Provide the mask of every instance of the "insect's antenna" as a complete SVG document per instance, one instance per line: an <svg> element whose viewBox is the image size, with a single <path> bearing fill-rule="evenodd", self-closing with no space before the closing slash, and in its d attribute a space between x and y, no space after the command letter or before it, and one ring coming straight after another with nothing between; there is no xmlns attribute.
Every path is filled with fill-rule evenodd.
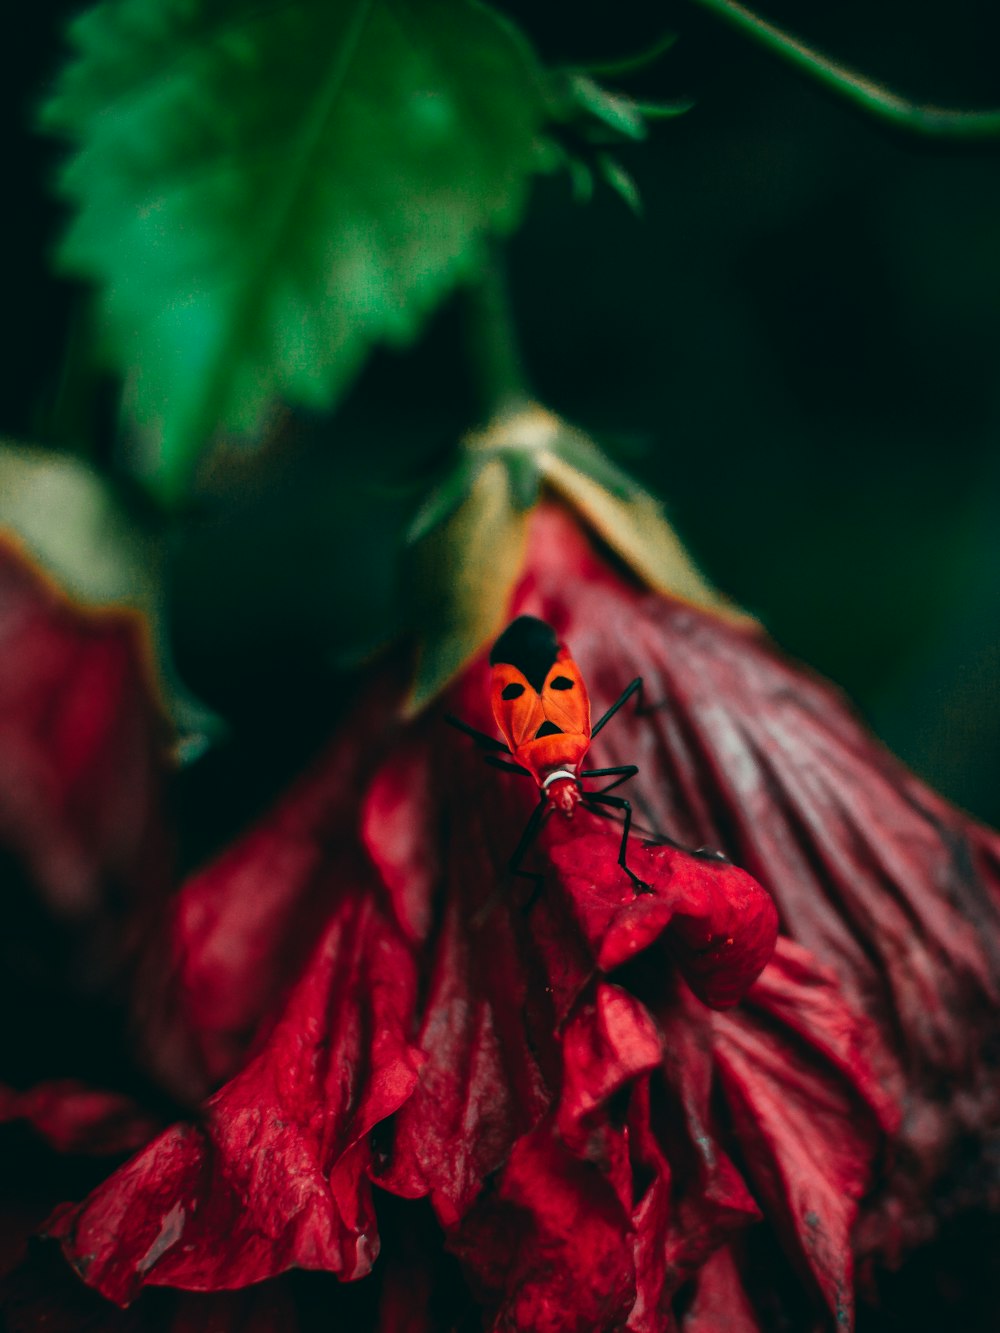
<svg viewBox="0 0 1000 1333"><path fill-rule="evenodd" d="M640 836L652 844L668 846L687 855L704 860L711 860L726 864L732 864L730 858L720 850L704 846L693 849L673 839L659 830L637 823L633 820L630 824L630 833ZM618 824L624 821L624 811L617 811L590 804L585 798L584 803L591 812Z"/></svg>
<svg viewBox="0 0 1000 1333"><path fill-rule="evenodd" d="M627 701L637 692L641 692L643 684L642 677L637 677L629 684L618 699L592 728L591 737L595 737Z"/></svg>

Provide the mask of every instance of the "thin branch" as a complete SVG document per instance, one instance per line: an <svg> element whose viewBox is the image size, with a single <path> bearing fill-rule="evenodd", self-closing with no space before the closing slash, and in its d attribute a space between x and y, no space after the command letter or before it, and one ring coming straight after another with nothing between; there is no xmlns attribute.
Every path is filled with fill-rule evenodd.
<svg viewBox="0 0 1000 1333"><path fill-rule="evenodd" d="M490 419L522 408L531 398L516 335L499 247L494 246L479 272L466 289L467 345L469 358L486 417Z"/></svg>
<svg viewBox="0 0 1000 1333"><path fill-rule="evenodd" d="M807 74L822 85L868 113L899 129L923 138L947 142L968 142L1000 140L1000 109L969 110L928 105L908 99L824 54L733 0L688 0L693 4L721 19L737 30Z"/></svg>

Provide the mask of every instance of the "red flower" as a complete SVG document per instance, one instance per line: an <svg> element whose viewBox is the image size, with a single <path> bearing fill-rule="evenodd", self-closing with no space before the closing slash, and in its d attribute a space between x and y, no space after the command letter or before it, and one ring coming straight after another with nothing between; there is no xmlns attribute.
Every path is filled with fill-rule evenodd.
<svg viewBox="0 0 1000 1333"><path fill-rule="evenodd" d="M544 878L533 904L502 873L536 797L531 782L494 771L436 712L410 724L392 723L399 694L388 677L376 681L343 734L264 821L181 889L169 914L168 949L147 954L138 996L145 1061L175 1096L206 1099L197 1114L162 1133L79 1204L61 1207L47 1225L85 1281L122 1304L148 1285L221 1292L299 1268L322 1269L371 1293L382 1330L489 1326L517 1330L737 1330L851 1320L855 1224L864 1201L863 1253L889 1255L929 1227L928 1182L940 1178L958 1144L995 1126L995 1082L977 1058L996 996L996 840L936 799L870 740L831 690L778 657L755 628L640 589L593 547L563 510L546 506L533 513L529 548L510 612L544 616L572 647L598 708L640 673L657 710L644 717L625 709L594 743L594 763L639 763L629 791L641 822L685 843L721 846L736 865L700 860L633 835L628 862L654 892L637 896L618 865L618 828L583 811L548 823L527 863ZM485 663L478 660L453 687L447 708L491 732ZM777 916L785 929L770 964Z"/></svg>

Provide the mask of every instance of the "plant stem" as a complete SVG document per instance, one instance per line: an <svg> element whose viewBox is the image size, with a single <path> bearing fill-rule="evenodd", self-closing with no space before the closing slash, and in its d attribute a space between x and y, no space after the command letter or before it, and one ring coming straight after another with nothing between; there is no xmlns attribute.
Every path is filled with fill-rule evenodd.
<svg viewBox="0 0 1000 1333"><path fill-rule="evenodd" d="M89 463L96 461L99 450L95 420L98 377L94 362L94 331L89 304L82 297L78 297L71 311L63 351L61 367L50 401L36 411L35 432L42 444L67 450Z"/></svg>
<svg viewBox="0 0 1000 1333"><path fill-rule="evenodd" d="M1000 139L1000 109L974 110L940 107L914 102L820 52L733 0L688 0L716 16L861 109L901 130L925 138L948 142L974 142Z"/></svg>
<svg viewBox="0 0 1000 1333"><path fill-rule="evenodd" d="M498 247L494 246L477 276L466 289L467 324L466 342L473 376L487 418L491 419L514 411L526 405L531 399L515 330L502 260Z"/></svg>

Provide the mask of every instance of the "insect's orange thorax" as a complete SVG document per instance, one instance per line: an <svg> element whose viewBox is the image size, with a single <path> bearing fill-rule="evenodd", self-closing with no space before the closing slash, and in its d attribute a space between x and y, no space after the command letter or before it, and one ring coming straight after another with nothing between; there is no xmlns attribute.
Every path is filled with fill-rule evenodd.
<svg viewBox="0 0 1000 1333"><path fill-rule="evenodd" d="M540 786L555 772L566 771L576 776L589 746L589 737L581 734L564 733L557 736L551 736L529 741L512 751L514 760L530 771Z"/></svg>

